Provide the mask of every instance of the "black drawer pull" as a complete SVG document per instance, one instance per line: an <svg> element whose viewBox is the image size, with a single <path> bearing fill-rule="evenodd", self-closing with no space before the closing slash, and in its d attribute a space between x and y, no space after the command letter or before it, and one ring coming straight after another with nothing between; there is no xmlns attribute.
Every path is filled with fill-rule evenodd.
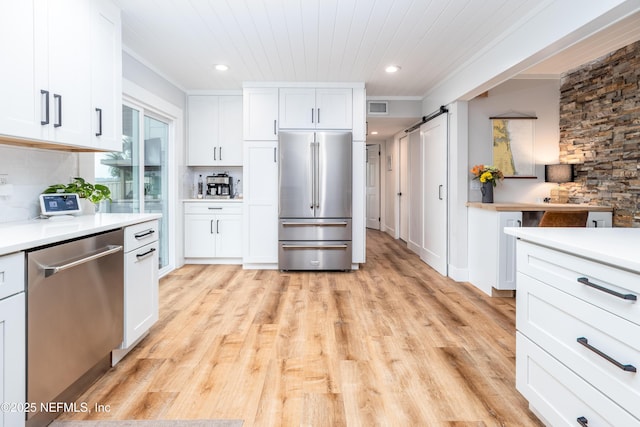
<svg viewBox="0 0 640 427"><path fill-rule="evenodd" d="M577 338L577 342L584 346L591 351L595 353L614 365L623 370L627 372L635 372L637 371L635 366L628 364L623 364L619 362L603 352L589 344L587 338L583 337Z"/></svg>
<svg viewBox="0 0 640 427"><path fill-rule="evenodd" d="M155 252L157 250L154 248L150 248L148 251L140 254L136 254L136 257L139 259L147 256Z"/></svg>
<svg viewBox="0 0 640 427"><path fill-rule="evenodd" d="M155 230L151 229L145 231L140 233L134 234L134 236L136 239L140 239L144 237L149 236L155 233Z"/></svg>
<svg viewBox="0 0 640 427"><path fill-rule="evenodd" d="M577 420L578 424L583 427L588 427L588 419L584 417L580 416L582 417L578 417Z"/></svg>
<svg viewBox="0 0 640 427"><path fill-rule="evenodd" d="M598 290L609 294L617 297L623 299L631 301L637 301L637 296L633 294L623 294L615 291L593 283L589 281L589 279L585 277L581 277L577 279L578 282Z"/></svg>

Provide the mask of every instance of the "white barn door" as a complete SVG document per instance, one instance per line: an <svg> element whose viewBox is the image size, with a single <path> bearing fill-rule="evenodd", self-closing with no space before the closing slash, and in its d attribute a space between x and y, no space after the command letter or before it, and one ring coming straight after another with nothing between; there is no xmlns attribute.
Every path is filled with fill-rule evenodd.
<svg viewBox="0 0 640 427"><path fill-rule="evenodd" d="M448 162L447 153L448 131L448 114L442 114L421 126L420 130L423 158L422 180L423 186L423 234L422 249L420 255L422 260L445 277L448 273L447 268L448 261L447 256L448 249L447 240L448 229L447 216L447 190Z"/></svg>
<svg viewBox="0 0 640 427"><path fill-rule="evenodd" d="M379 144L367 144L366 149L366 227L373 229L380 230L380 195L381 191L380 180L380 148Z"/></svg>

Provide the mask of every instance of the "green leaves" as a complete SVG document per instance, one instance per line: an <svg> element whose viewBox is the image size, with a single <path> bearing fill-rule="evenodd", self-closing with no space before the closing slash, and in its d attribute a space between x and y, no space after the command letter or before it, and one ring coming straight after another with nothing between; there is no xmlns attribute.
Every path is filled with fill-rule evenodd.
<svg viewBox="0 0 640 427"><path fill-rule="evenodd" d="M95 204L99 203L103 200L111 200L111 193L109 188L103 185L99 184L94 185L88 182L84 179L80 177L75 177L71 183L67 184L55 184L50 186L42 192L46 194L63 192L64 193L74 193L78 194L80 198L85 198Z"/></svg>

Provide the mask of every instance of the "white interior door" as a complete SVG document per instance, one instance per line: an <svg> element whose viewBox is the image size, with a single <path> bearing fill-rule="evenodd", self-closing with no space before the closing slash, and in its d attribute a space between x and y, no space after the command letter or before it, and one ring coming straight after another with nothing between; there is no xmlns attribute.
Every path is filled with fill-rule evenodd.
<svg viewBox="0 0 640 427"><path fill-rule="evenodd" d="M423 206L422 181L423 177L422 166L422 152L420 132L417 130L409 134L409 186L408 190L409 196L409 227L407 244L409 249L418 254L421 252L423 235L422 229L423 227Z"/></svg>
<svg viewBox="0 0 640 427"><path fill-rule="evenodd" d="M368 144L366 147L366 227L378 230L380 229L380 195L381 191L380 182L380 148L379 144Z"/></svg>
<svg viewBox="0 0 640 427"><path fill-rule="evenodd" d="M400 239L406 242L408 241L409 221L409 201L410 197L409 190L409 161L408 157L409 147L409 138L406 136L400 139L400 160L399 183L398 200L400 212L399 219Z"/></svg>
<svg viewBox="0 0 640 427"><path fill-rule="evenodd" d="M423 162L423 238L421 254L421 259L441 274L447 276L447 180L448 168L447 147L448 133L447 129L448 119L447 114L442 114L421 126L420 132L422 145Z"/></svg>

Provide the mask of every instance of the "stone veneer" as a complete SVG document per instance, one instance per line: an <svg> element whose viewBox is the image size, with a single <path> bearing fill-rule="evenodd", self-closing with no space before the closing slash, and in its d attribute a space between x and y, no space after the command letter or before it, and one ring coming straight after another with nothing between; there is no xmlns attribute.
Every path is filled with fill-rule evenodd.
<svg viewBox="0 0 640 427"><path fill-rule="evenodd" d="M640 227L640 105L640 42L636 42L562 75L560 90L560 163L575 163L576 183L562 185L569 189L570 203L583 203L614 207L614 227Z"/></svg>

